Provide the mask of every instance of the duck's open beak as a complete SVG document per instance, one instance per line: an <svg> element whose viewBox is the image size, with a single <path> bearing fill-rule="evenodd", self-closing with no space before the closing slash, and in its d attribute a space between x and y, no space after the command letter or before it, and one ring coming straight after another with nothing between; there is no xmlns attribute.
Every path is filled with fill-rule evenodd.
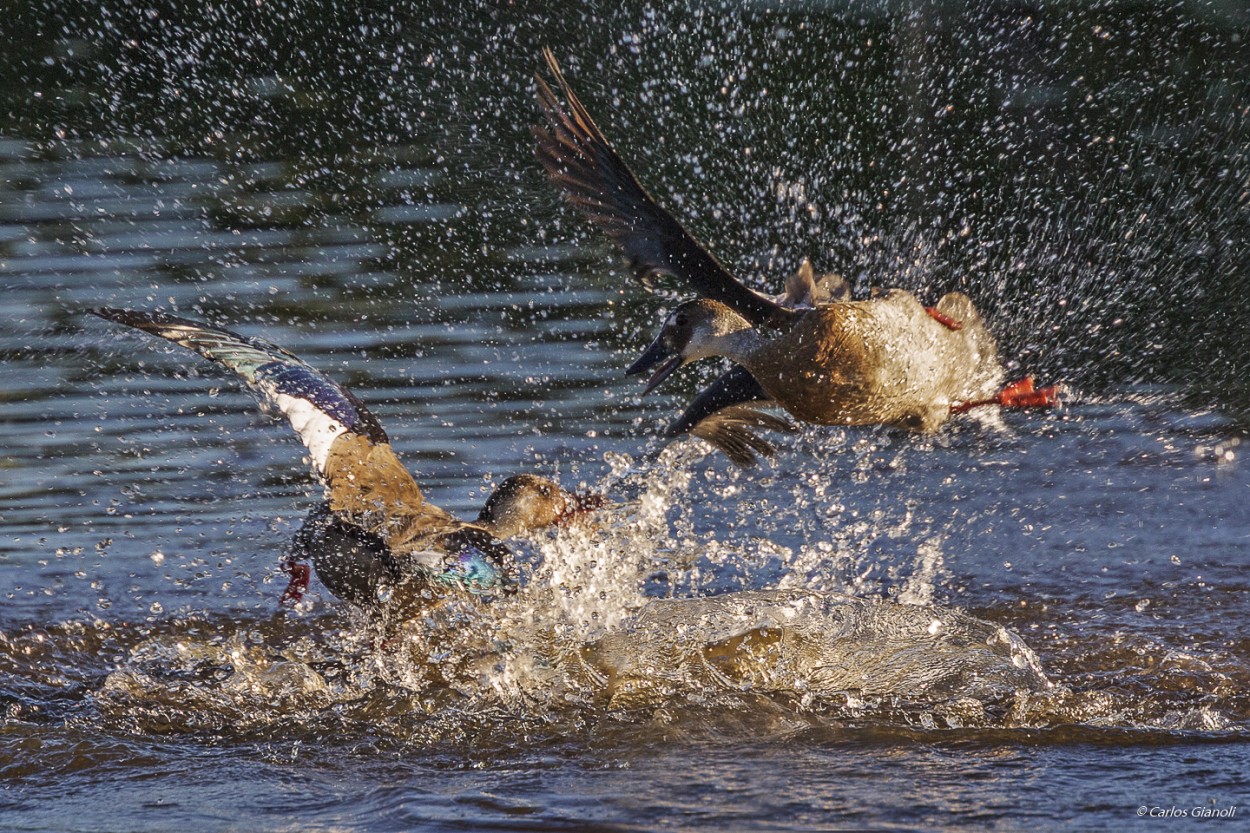
<svg viewBox="0 0 1250 833"><path fill-rule="evenodd" d="M601 494L588 492L572 493L565 492L566 500L565 507L555 522L555 526L563 526L589 513L608 506L609 502L605 496Z"/></svg>
<svg viewBox="0 0 1250 833"><path fill-rule="evenodd" d="M647 349L626 371L626 375L635 375L656 368L643 391L644 395L651 392L657 387L682 364L682 358L680 354L673 351L665 344L662 335L655 339Z"/></svg>

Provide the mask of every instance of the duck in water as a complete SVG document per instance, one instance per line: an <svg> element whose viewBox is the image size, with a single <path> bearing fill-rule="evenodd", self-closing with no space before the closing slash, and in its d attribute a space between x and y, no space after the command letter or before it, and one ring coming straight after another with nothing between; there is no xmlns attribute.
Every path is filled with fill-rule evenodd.
<svg viewBox="0 0 1250 833"><path fill-rule="evenodd" d="M928 308L904 289L879 290L866 300L851 300L844 283L834 291L823 291L806 263L779 298L755 292L735 277L644 189L565 80L550 49L542 54L559 96L540 75L537 79L538 99L548 124L535 129L538 159L567 198L622 248L638 278L648 287L658 274L682 280L702 297L672 311L658 337L626 373L652 372L648 392L683 364L707 356L724 356L738 365L705 389L666 431L668 437L690 432L709 441L742 466L775 449L752 433L754 427L777 428L785 425L759 408L777 405L801 421L819 424L854 425L884 424L919 431L934 431L952 415L983 407L1046 407L1057 403L1058 386L1035 388L1031 377L1007 384L994 339L967 295L953 291Z"/></svg>
<svg viewBox="0 0 1250 833"><path fill-rule="evenodd" d="M306 447L315 475L325 486L325 501L312 512L294 538L292 555L284 567L291 579L282 600L299 600L307 587L311 572L301 559L310 558L322 583L334 596L383 613L389 620L404 621L451 594L494 595L515 588L514 559L502 540L547 526L565 523L605 503L600 495L573 495L547 479L528 474L510 477L493 492L475 523L462 522L426 500L420 488L396 454L382 426L357 397L297 357L269 341L164 313L105 308L91 311L96 315L179 344L238 374L267 408L283 413Z"/></svg>
<svg viewBox="0 0 1250 833"><path fill-rule="evenodd" d="M656 706L686 689L708 694L785 694L823 698L851 691L862 697L884 697L912 703L935 703L970 698L986 703L1024 691L1045 691L1052 687L1038 658L1018 634L998 624L976 618L957 608L906 604L884 599L865 599L832 592L775 589L738 591L702 598L652 599L619 627L588 643L549 636L540 654L547 690L580 689L611 708Z"/></svg>
<svg viewBox="0 0 1250 833"><path fill-rule="evenodd" d="M554 634L535 633L533 684L549 691L592 689L595 700L620 709L661 702L688 687L705 696L712 691L826 695L842 691L928 702L1005 696L1016 690L1045 690L1049 685L1034 654L1012 632L954 610L857 599L839 594L792 591L740 591L704 599L651 599L626 623L592 642L567 644ZM428 502L396 455L378 421L354 395L290 353L268 341L163 313L102 309L94 314L184 346L237 373L266 406L284 414L300 437L327 495L296 534L292 555L311 560L324 586L338 597L380 614L385 622L398 624L431 610L443 600L505 593L514 586L512 557L503 540L549 526L561 526L604 504L601 496L570 494L551 481L528 473L511 477L493 491L474 523L461 522ZM498 644L480 645L481 633L469 628L461 660L470 665L498 650ZM307 585L310 571L294 557L286 567L293 577L284 598L297 599Z"/></svg>

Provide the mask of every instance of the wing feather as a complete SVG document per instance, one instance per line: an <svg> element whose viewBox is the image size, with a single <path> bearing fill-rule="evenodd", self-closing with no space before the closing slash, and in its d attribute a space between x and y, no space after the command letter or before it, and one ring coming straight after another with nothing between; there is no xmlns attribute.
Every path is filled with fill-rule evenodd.
<svg viewBox="0 0 1250 833"><path fill-rule="evenodd" d="M792 433L797 429L790 421L760 409L773 403L770 398L751 374L742 366L735 366L705 389L665 431L665 436L674 437L687 433L704 440L723 452L737 465L748 468L757 462L757 456L772 457L777 451L773 444L757 436L752 429L761 429Z"/></svg>
<svg viewBox="0 0 1250 833"><path fill-rule="evenodd" d="M381 537L395 552L420 549L465 525L425 500L420 488L392 448L381 425L356 396L290 352L266 340L164 313L105 308L91 311L105 319L130 326L187 348L237 373L265 406L284 415L308 450L314 470L325 484L330 507Z"/></svg>
<svg viewBox="0 0 1250 833"><path fill-rule="evenodd" d="M659 203L645 189L596 124L591 115L564 78L551 50L543 49L546 68L559 90L559 96L541 76L536 76L538 102L547 120L547 126L532 128L537 141L536 154L554 184L565 194L566 198L620 246L640 281L649 286L655 274L670 275L684 281L699 294L726 304L757 326L782 325L795 321L797 314L741 283Z"/></svg>

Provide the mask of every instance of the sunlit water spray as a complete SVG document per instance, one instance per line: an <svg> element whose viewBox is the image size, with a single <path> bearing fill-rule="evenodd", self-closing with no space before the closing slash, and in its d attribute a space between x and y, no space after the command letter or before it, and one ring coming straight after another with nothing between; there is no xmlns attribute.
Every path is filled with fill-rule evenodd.
<svg viewBox="0 0 1250 833"><path fill-rule="evenodd" d="M584 792L601 805L603 764L627 766L624 794L644 791L647 761L674 747L679 761L650 795L673 815L756 788L745 824L784 825L775 795L805 823L841 808L905 804L877 826L917 826L916 808L953 793L970 809L951 826L992 823L1031 805L1057 826L1073 819L1045 793L1090 783L1086 805L1137 804L1142 783L1193 784L1195 770L1219 771L1242 793L1250 666L1246 650L1244 425L1225 418L1245 411L1246 112L1226 103L1242 94L1245 46L1203 22L1171 26L1177 11L962 5L945 28L912 14L844 18L820 8L743 18L728 7L578 9L528 24L400 7L368 13L416 16L394 26L329 28L334 47L280 24L309 63L255 69L221 47L235 31L274 35L278 23L145 18L158 35L127 46L138 7L96 30L52 31L11 83L19 140L0 143L8 171L0 261L16 326L5 333L4 569L10 578L0 643L3 770L38 808L111 806L129 783L138 799L119 825L143 826L171 781L195 792L187 807L238 808L239 825L287 798L285 825L321 801L321 826L342 826L342 806L395 818L394 796L458 796L451 826L563 822L557 793ZM572 44L562 56L651 186L741 273L770 290L805 256L866 288L897 283L932 297L962 287L983 307L1013 369L1072 386L1068 410L1008 420L1005 432L960 423L927 440L874 430L805 429L777 461L745 476L687 440L663 452L642 438L680 404L647 405L614 376L654 331L664 305L633 291L595 231L557 205L531 158L533 56L546 44ZM471 494L489 471L568 466L620 504L588 525L517 545L530 571L516 598L454 608L389 638L365 615L314 590L306 606L278 613L278 558L313 495L290 442L234 392L202 398L217 382L79 332L81 308L102 303L162 306L270 335L376 402L423 485L438 496ZM904 642L929 646L943 632L974 674L922 692L906 669L934 668L930 654L884 667L880 609ZM520 769L538 797L496 811L508 775ZM721 739L693 774L686 740ZM1120 805L1080 827L1124 827ZM852 595L852 605L806 601L808 590ZM796 758L818 775L804 798ZM1041 660L1045 687L1012 632ZM440 768L488 775L454 784ZM356 797L335 791L362 770Z"/></svg>
<svg viewBox="0 0 1250 833"><path fill-rule="evenodd" d="M935 544L922 546L899 599L907 605L846 596L812 594L814 586L829 592L836 582L827 565L839 559L824 547L794 550L767 543L764 533L774 521L752 525L755 536L746 547L733 544L740 530L728 529L721 537L696 534L682 508L690 502L703 448L684 442L665 450L649 468L620 456L603 484L628 498L580 524L529 542L526 586L515 596L487 604L459 601L409 623L400 633L387 635L374 629L367 616L345 609L330 615L317 603L271 621L210 622L157 618L151 633L130 646L95 697L110 719L135 721L152 732L275 731L284 723L319 722L326 710L363 697L385 701L391 718L413 709L423 719L443 709L500 708L502 719L553 717L572 707L606 715L615 710L725 701L748 695L796 697L809 709L840 704L859 714L871 713L868 703L989 698L986 703L1019 691L1050 688L1033 653L1000 626L978 623L958 611L931 609L934 569L942 558ZM663 598L682 585L698 586L701 573L735 572L744 586L755 586L780 572L783 590L738 590L703 599ZM711 489L719 499L738 490L733 477ZM893 535L905 535L911 522L888 518Z"/></svg>
<svg viewBox="0 0 1250 833"><path fill-rule="evenodd" d="M924 490L898 492L912 472L943 452L929 441L885 433L862 434L846 449L841 431L808 439L827 468L760 472L774 487L788 483L793 500L785 508L740 518L742 484L738 471L709 465L696 441L673 444L649 463L614 454L608 475L594 487L618 496L616 505L571 528L539 536L519 548L527 567L523 591L490 604L458 603L413 622L398 635L379 634L364 615L316 604L291 616L227 627L223 634L193 620L169 620L125 652L96 697L106 713L160 731L238 730L266 734L283 731L287 720L321 726L328 712L363 699L374 704L361 711L411 742L462 741L470 726L495 731L553 721L594 722L652 708L698 709L716 703L724 718L743 708L758 710L763 696L801 716L880 721L925 727L1045 726L1079 717L1092 724L1172 730L1224 728L1229 718L1207 706L1186 707L1162 698L1155 711L1107 689L1074 690L1043 671L1034 652L1001 625L976 621L956 608L931 606L947 593L947 543L954 521L936 516ZM688 508L693 502L731 511L712 514L713 534L697 529ZM981 455L980 467L1012 448L1009 434ZM838 477L847 507L818 481ZM857 489L890 494L864 505ZM892 542L885 562L872 541ZM965 464L953 465L952 477L967 473Z"/></svg>

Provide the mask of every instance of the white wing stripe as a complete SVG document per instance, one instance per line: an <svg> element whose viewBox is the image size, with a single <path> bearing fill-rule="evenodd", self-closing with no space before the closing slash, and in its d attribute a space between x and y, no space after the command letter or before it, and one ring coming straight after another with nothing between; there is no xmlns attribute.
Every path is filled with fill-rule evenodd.
<svg viewBox="0 0 1250 833"><path fill-rule="evenodd" d="M274 402L278 408L288 419L308 450L313 465L319 474L324 474L326 461L333 443L338 436L348 431L347 427L322 411L307 400L280 393L271 393Z"/></svg>

